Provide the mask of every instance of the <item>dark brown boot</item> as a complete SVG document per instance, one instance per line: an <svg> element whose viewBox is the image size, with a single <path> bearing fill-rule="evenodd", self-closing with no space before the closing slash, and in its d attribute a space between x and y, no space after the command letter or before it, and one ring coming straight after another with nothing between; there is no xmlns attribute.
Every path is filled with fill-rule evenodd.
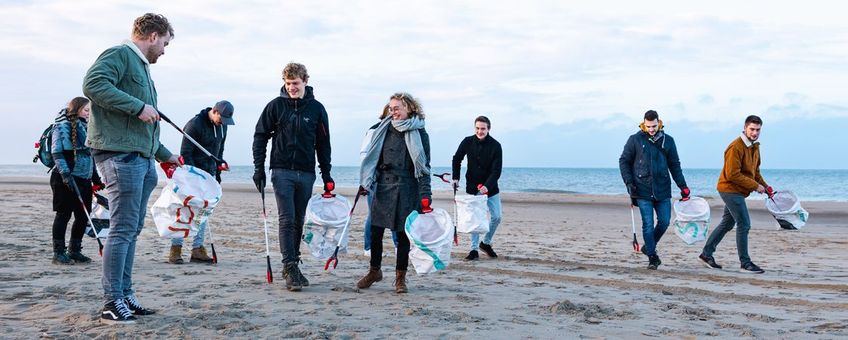
<svg viewBox="0 0 848 340"><path fill-rule="evenodd" d="M407 271L403 270L397 270L396 273L396 278L394 284L396 289L396 293L400 294L402 293L406 293L408 292L408 288L406 282L406 275Z"/></svg>
<svg viewBox="0 0 848 340"><path fill-rule="evenodd" d="M376 268L372 267L364 277L357 282L357 287L361 289L365 289L370 287L373 283L381 281L383 277L382 272L380 267Z"/></svg>

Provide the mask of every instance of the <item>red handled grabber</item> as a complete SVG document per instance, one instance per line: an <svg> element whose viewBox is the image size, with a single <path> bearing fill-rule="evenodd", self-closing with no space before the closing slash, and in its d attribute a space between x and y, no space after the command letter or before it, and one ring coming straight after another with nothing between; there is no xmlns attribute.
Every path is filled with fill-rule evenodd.
<svg viewBox="0 0 848 340"><path fill-rule="evenodd" d="M352 216L355 208L360 196L364 195L358 192L355 197L353 205L349 213L348 221L346 222L338 241L337 245L332 256L326 261L324 268L325 271L329 269L331 262L333 265L333 269L337 268L338 260L338 254L342 241L344 240L345 234L352 221ZM327 188L331 190L333 188Z"/></svg>
<svg viewBox="0 0 848 340"><path fill-rule="evenodd" d="M454 205L454 228L453 237L454 245L458 245L458 238L457 227L456 223L458 223L457 208L456 203L457 187L452 185L453 189ZM452 175L449 173L443 173L441 174L433 174L434 177L440 178L443 182L451 184L450 180L446 179L446 177Z"/></svg>

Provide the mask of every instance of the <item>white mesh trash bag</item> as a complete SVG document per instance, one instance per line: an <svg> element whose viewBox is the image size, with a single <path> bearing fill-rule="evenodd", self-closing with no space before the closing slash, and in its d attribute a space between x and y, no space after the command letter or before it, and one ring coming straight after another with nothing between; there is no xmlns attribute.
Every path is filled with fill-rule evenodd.
<svg viewBox="0 0 848 340"><path fill-rule="evenodd" d="M108 201L105 197L95 193L95 198L92 202L91 216L92 223L97 232L97 238L104 239L108 237L110 220L110 213L108 209ZM91 237L95 237L91 224L86 229L85 234Z"/></svg>
<svg viewBox="0 0 848 340"><path fill-rule="evenodd" d="M489 231L489 214L487 202L488 198L486 195L470 195L464 194L455 197L457 213L457 231L461 233L468 233L483 234Z"/></svg>
<svg viewBox="0 0 848 340"><path fill-rule="evenodd" d="M453 225L449 213L443 209L435 208L432 212L424 214L413 211L406 219L404 230L410 241L411 247L409 255L409 260L418 274L432 273L444 269L449 265L452 247Z"/></svg>
<svg viewBox="0 0 848 340"><path fill-rule="evenodd" d="M804 227L809 217L809 213L801 207L798 197L792 191L778 191L770 198L766 198L766 206L769 211L775 218L782 229L797 230Z"/></svg>
<svg viewBox="0 0 848 340"><path fill-rule="evenodd" d="M319 259L326 259L333 255L335 248L338 244L340 236L343 238L339 249L339 254L346 253L348 234L342 235L344 227L348 223L351 206L347 198L337 194L333 197L325 198L320 194L316 194L309 200L305 215L304 232L303 241L308 245L311 255Z"/></svg>
<svg viewBox="0 0 848 340"><path fill-rule="evenodd" d="M705 240L707 236L710 219L710 208L708 203L703 198L694 196L687 201L675 200L673 206L675 214L675 218L672 227L676 235L689 245Z"/></svg>
<svg viewBox="0 0 848 340"><path fill-rule="evenodd" d="M166 238L183 238L196 235L200 225L206 223L213 210L220 201L222 194L221 186L213 176L198 168L188 165L184 165L181 167L177 167L158 198L150 209L155 225L160 236Z"/></svg>

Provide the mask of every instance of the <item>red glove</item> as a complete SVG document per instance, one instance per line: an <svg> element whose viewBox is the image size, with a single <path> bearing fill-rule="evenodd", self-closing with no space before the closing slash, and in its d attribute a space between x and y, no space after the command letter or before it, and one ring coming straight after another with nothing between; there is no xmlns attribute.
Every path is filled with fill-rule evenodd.
<svg viewBox="0 0 848 340"><path fill-rule="evenodd" d="M683 187L681 190L681 201L688 201L690 197L690 189L687 187Z"/></svg>
<svg viewBox="0 0 848 340"><path fill-rule="evenodd" d="M431 201L432 200L428 197L425 197L421 199L422 211L424 214L432 212L434 210L430 207Z"/></svg>

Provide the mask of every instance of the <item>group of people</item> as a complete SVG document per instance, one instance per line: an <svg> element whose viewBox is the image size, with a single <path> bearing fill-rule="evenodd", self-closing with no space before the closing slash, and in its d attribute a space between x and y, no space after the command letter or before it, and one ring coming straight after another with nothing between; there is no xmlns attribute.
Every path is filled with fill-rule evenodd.
<svg viewBox="0 0 848 340"><path fill-rule="evenodd" d="M156 161L170 166L193 165L215 176L220 183L222 166L185 138L178 156L159 142L160 129L156 90L149 71L174 37L174 29L163 15L148 13L135 20L131 39L104 51L86 73L83 84L84 97L74 98L55 120L52 152L57 164L51 176L56 216L53 227L54 264L92 261L80 253L82 236L87 220L83 206L91 206L91 193L104 188L110 204L110 231L103 250L102 282L105 299L100 322L118 324L134 323L137 316L155 314L154 310L144 307L136 297L132 277L137 240L143 226L147 203L157 182ZM268 141L271 145L269 165L278 214L280 247L286 289L297 292L310 284L300 268L300 250L306 207L316 180L316 160L325 191L333 191L329 121L325 107L316 99L305 65L290 62L282 71L283 85L279 95L266 104L256 124L253 143L254 185L262 193L267 185L266 156ZM414 211L426 211L431 202L430 139L425 127L425 116L420 102L408 93L400 92L391 95L374 125L369 128L361 151L360 184L358 195L366 195L369 203L364 242L370 258L368 272L355 284L362 290L382 280L383 236L388 228L396 243L395 292L408 293L406 276L409 260L410 241L402 229L407 216ZM639 206L643 219L644 252L652 270L661 265L655 246L668 226L670 210L670 171L684 198L689 197L673 138L664 132L656 111L647 111L640 131L629 138L620 159L621 172L634 206ZM756 115L746 119L745 132L729 146L718 189L726 205L724 217L709 239L700 257L711 268L721 268L711 256L724 235L736 224L740 258L743 270L762 272L750 259L745 248L750 223L743 198L753 191L771 191L759 174L758 136L762 123ZM491 221L487 235L472 234L471 249L465 260L478 260L480 251L493 258L498 257L491 244L502 216L498 182L502 168L502 147L490 134L491 122L485 115L474 119L474 134L462 139L452 159L452 187L459 190L461 164L466 158L465 194L486 196ZM186 124L184 131L217 158L222 160L228 125L233 125L234 106L224 99L201 111ZM193 240L190 262L211 263L203 245L203 229ZM182 239L173 240L167 262L182 264ZM69 250L65 248L64 236L71 213L75 214ZM79 193L86 202L75 204Z"/></svg>

